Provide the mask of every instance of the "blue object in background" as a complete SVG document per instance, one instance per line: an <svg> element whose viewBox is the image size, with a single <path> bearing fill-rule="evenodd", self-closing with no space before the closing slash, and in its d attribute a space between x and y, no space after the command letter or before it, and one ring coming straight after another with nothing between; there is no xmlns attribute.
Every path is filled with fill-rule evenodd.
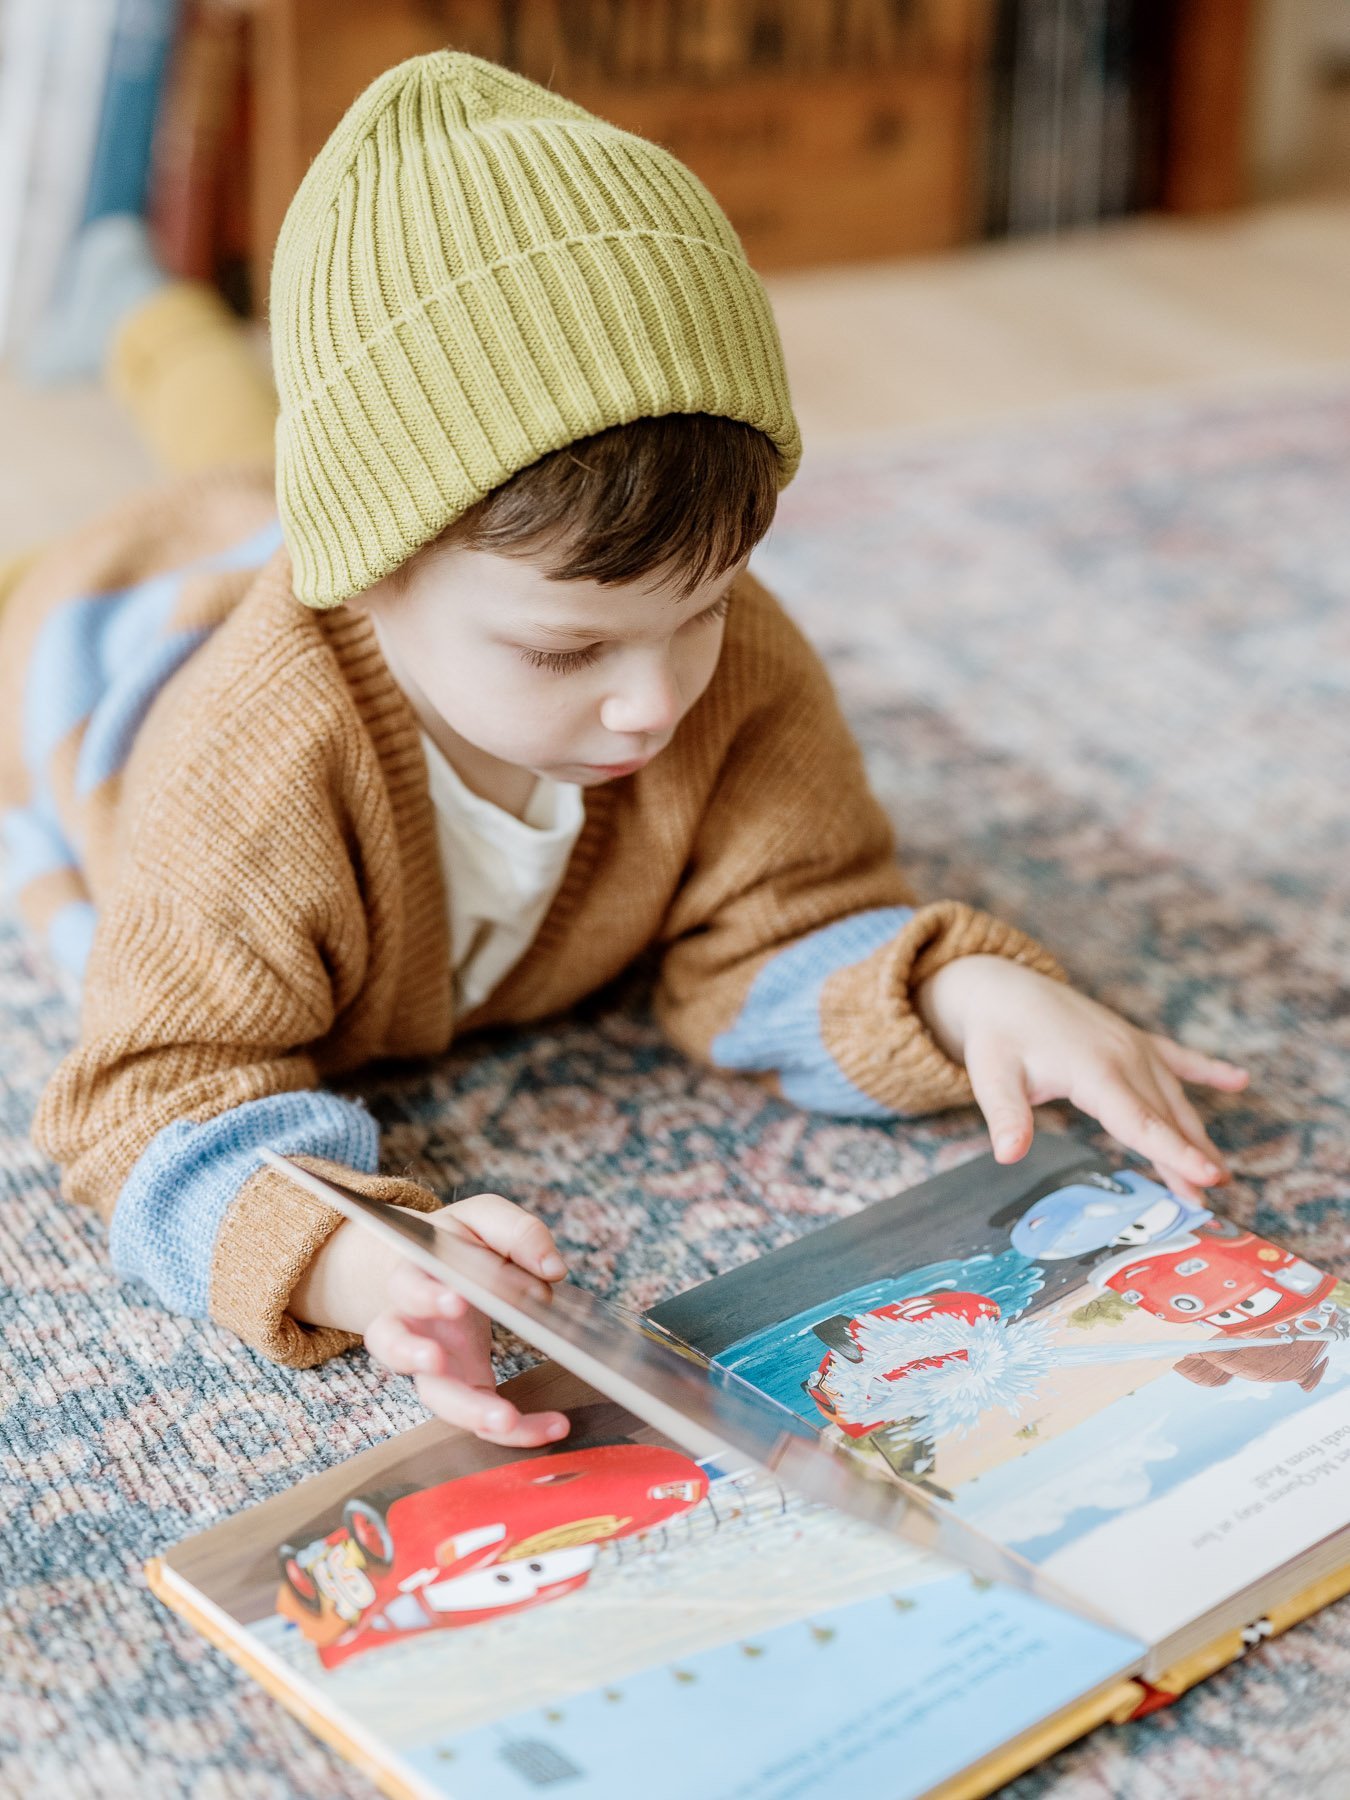
<svg viewBox="0 0 1350 1800"><path fill-rule="evenodd" d="M110 59L83 216L84 225L112 213L143 213L146 205L153 136L171 47L177 27L179 0L118 0Z"/></svg>

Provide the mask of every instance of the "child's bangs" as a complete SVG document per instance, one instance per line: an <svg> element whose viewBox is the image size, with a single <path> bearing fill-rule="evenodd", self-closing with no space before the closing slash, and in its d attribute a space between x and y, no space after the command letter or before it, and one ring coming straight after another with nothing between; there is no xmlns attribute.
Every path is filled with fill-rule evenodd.
<svg viewBox="0 0 1350 1800"><path fill-rule="evenodd" d="M524 469L463 515L437 540L501 554L541 553L554 580L589 580L604 585L674 577L683 595L741 561L767 533L776 509L780 474L779 454L767 435L741 422L705 414L672 414L614 427L555 452Z"/></svg>

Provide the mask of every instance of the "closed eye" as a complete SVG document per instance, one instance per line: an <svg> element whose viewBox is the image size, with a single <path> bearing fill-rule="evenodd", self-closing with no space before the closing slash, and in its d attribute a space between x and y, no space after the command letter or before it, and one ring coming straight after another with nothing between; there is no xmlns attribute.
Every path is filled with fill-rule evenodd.
<svg viewBox="0 0 1350 1800"><path fill-rule="evenodd" d="M604 645L595 643L575 651L565 652L544 650L528 647L520 647L520 655L530 666L558 674L573 672L591 666L599 659ZM685 629L718 621L726 617L731 603L729 591L686 623Z"/></svg>
<svg viewBox="0 0 1350 1800"><path fill-rule="evenodd" d="M573 652L554 652L522 647L520 653L523 659L533 667L561 674L578 670L590 666L599 659L600 647L597 643Z"/></svg>

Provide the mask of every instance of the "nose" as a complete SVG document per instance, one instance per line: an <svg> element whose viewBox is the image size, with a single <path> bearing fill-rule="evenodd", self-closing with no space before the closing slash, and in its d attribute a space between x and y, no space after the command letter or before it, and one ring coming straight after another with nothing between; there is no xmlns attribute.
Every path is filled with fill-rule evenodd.
<svg viewBox="0 0 1350 1800"><path fill-rule="evenodd" d="M640 737L656 737L672 731L682 715L683 702L673 669L665 656L635 660L623 673L622 680L601 703L600 720L605 729L617 735Z"/></svg>

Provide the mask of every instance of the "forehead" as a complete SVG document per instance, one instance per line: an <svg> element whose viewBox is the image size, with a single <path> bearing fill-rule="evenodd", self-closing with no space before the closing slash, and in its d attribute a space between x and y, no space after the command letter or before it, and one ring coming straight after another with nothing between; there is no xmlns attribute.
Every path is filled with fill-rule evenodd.
<svg viewBox="0 0 1350 1800"><path fill-rule="evenodd" d="M442 604L450 600L471 611L494 611L498 617L515 621L527 619L548 627L611 631L629 624L638 628L669 623L669 612L694 613L722 593L740 569L724 570L705 578L689 592L684 577L673 571L661 571L630 583L600 584L589 579L559 580L552 576L546 556L503 555L475 547L447 546L430 555L415 573L419 600Z"/></svg>

